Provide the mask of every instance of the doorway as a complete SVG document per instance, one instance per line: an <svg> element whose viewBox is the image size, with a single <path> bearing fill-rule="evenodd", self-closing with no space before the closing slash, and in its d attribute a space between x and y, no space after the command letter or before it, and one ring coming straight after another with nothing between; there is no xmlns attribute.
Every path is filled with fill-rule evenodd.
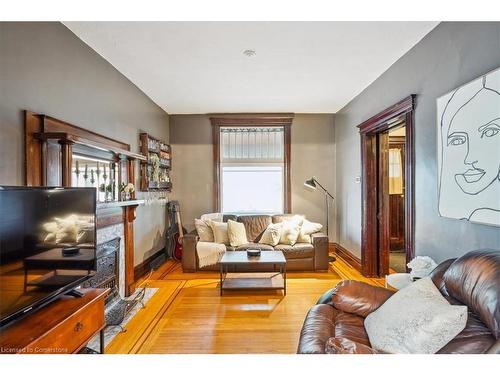
<svg viewBox="0 0 500 375"><path fill-rule="evenodd" d="M369 277L381 277L392 272L406 272L406 264L414 257L413 236L413 180L414 176L413 155L413 113L415 96L412 95L385 110L359 125L361 140L362 178L362 236L361 263L363 275Z"/></svg>
<svg viewBox="0 0 500 375"><path fill-rule="evenodd" d="M388 150L383 150L389 154L385 161L388 165L379 170L384 173L381 177L387 179L388 183L388 191L383 192L389 196L387 197L389 205L388 209L389 237L389 247L388 266L384 266L383 269L389 267L389 272L394 271L400 273L406 272L406 253L404 244L405 240L405 183L404 163L405 157L405 134L406 136L405 124L388 129Z"/></svg>

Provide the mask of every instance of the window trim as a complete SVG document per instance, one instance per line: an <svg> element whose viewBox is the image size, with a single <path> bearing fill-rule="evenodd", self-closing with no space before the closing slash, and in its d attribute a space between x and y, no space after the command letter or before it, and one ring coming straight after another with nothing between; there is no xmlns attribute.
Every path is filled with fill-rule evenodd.
<svg viewBox="0 0 500 375"><path fill-rule="evenodd" d="M284 213L291 213L291 176L290 172L291 160L291 125L295 114L273 114L270 115L214 116L210 117L212 128L214 178L213 197L213 204L214 212L219 212L221 207L220 187L221 177L220 142L220 127L240 127L244 126L259 127L284 126L284 182L283 190L284 194L283 201L283 206Z"/></svg>

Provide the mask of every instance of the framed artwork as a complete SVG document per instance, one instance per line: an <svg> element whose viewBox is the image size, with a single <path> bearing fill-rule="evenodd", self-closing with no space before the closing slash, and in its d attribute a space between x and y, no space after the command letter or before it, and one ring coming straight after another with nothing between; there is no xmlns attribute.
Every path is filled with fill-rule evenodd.
<svg viewBox="0 0 500 375"><path fill-rule="evenodd" d="M440 216L490 225L500 226L500 67L468 83L437 99L438 171L438 203Z"/></svg>

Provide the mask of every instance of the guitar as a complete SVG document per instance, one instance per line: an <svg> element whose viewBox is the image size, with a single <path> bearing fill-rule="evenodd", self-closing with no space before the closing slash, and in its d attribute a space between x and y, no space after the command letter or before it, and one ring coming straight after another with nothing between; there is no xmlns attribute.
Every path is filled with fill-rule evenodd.
<svg viewBox="0 0 500 375"><path fill-rule="evenodd" d="M181 260L182 256L182 237L186 231L182 226L181 220L179 203L176 201L170 201L167 205L167 211L169 218L169 227L166 234L167 238L167 242L166 246L167 256L176 260Z"/></svg>
<svg viewBox="0 0 500 375"><path fill-rule="evenodd" d="M181 218L179 209L176 211L177 231L174 236L175 244L174 250L173 253L173 258L180 261L182 258L182 242L184 233L184 229L182 226Z"/></svg>

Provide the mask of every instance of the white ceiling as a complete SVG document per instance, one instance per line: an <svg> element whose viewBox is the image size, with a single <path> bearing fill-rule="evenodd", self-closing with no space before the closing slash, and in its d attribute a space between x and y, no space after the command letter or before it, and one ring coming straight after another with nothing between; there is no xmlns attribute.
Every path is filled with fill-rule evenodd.
<svg viewBox="0 0 500 375"><path fill-rule="evenodd" d="M338 111L386 70L437 25L437 22L64 22L67 27L114 66L164 110L171 114L229 112L267 112L334 113ZM249 58L242 53L247 49L255 49L256 55Z"/></svg>

